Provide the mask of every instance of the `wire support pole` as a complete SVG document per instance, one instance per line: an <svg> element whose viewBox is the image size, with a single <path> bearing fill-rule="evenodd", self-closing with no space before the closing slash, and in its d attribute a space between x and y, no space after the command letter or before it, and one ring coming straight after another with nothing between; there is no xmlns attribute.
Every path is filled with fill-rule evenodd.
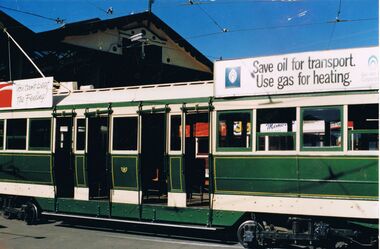
<svg viewBox="0 0 380 249"><path fill-rule="evenodd" d="M9 76L9 80L12 81L12 65L11 56L10 39L8 36L8 62Z"/></svg>
<svg viewBox="0 0 380 249"><path fill-rule="evenodd" d="M16 41L7 31L6 28L3 28L4 33L8 34L7 35L20 50L26 57L31 63L42 77L45 78L46 78L46 77L38 67L28 55Z"/></svg>

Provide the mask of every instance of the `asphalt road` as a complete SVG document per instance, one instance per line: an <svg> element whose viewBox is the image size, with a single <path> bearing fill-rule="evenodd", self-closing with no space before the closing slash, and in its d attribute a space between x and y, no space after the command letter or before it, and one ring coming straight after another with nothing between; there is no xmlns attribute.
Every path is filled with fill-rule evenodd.
<svg viewBox="0 0 380 249"><path fill-rule="evenodd" d="M8 220L0 217L0 249L62 249L74 248L83 249L89 248L94 249L124 248L133 249L185 249L242 248L236 241L226 241L229 236L225 234L207 234L211 232L187 231L183 231L176 229L136 227L128 227L114 226L110 229L111 224L100 224L84 222L63 221L46 221L41 224L29 226L23 222L18 220Z"/></svg>

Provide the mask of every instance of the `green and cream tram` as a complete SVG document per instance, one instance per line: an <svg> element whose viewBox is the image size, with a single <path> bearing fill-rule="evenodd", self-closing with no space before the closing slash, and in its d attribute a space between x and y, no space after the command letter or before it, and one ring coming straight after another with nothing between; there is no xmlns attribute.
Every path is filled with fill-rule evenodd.
<svg viewBox="0 0 380 249"><path fill-rule="evenodd" d="M215 62L215 81L190 82L115 88L65 91L61 88L53 95L51 107L29 108L3 108L0 113L0 192L2 196L3 214L9 218L20 213L29 222L34 222L41 214L56 217L69 217L130 223L212 230L227 228L237 228L239 242L246 247L267 247L284 244L325 245L341 241L349 245L375 246L377 242L378 225L378 118L379 114L378 71L367 65L366 71L362 71L361 56L377 49L366 48L354 50L339 50L337 55L326 52L297 54L272 57ZM307 76L309 68L290 72L293 58L306 63L318 55L322 58L342 58L332 73L349 72L350 87L337 83L310 82L307 90L298 88L302 82L296 82L299 72ZM356 70L360 70L361 77L367 77L367 84L356 86ZM309 77L323 77L319 70L312 69ZM245 77L250 77L258 93L253 92ZM259 87L261 78L269 85ZM22 83L14 82L13 91ZM282 71L273 76L275 69Z"/></svg>

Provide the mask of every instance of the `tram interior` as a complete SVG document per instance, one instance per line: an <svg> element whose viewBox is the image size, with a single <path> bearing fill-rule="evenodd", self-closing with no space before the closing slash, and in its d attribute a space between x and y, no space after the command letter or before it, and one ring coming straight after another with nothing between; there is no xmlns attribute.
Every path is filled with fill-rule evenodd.
<svg viewBox="0 0 380 249"><path fill-rule="evenodd" d="M72 156L71 152L72 134L72 118L58 118L56 125L56 134L58 134L56 141L55 154L55 179L57 187L57 196L67 198L74 198L74 174Z"/></svg>
<svg viewBox="0 0 380 249"><path fill-rule="evenodd" d="M190 114L186 115L186 128L185 161L185 176L187 199L187 206L206 206L209 202L208 157L209 146L208 125L208 113L197 113L195 114Z"/></svg>
<svg viewBox="0 0 380 249"><path fill-rule="evenodd" d="M157 113L159 114L146 114L142 115L142 138L141 174L143 197L143 203L160 203L162 204L167 203L167 179L164 166L165 144L165 114Z"/></svg>
<svg viewBox="0 0 380 249"><path fill-rule="evenodd" d="M88 169L89 189L90 199L109 199L110 187L110 181L107 176L107 158L108 136L108 117L98 117L94 118L88 118Z"/></svg>

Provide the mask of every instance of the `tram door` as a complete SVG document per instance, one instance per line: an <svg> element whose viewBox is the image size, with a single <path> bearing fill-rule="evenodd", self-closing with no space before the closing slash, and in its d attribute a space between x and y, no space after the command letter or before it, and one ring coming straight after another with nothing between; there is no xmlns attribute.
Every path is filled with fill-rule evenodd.
<svg viewBox="0 0 380 249"><path fill-rule="evenodd" d="M166 141L165 143L166 114L160 113L155 114L142 114L142 127L141 150L141 183L143 194L143 203L167 203L167 171L165 159Z"/></svg>
<svg viewBox="0 0 380 249"><path fill-rule="evenodd" d="M208 113L190 113L186 115L185 158L184 156L185 164L185 176L187 199L188 205L197 206L207 205L209 201L209 164L208 160L209 144L209 132Z"/></svg>
<svg viewBox="0 0 380 249"><path fill-rule="evenodd" d="M55 150L54 167L56 187L57 187L57 197L74 198L74 167L73 163L72 142L72 134L73 118L56 118L56 129Z"/></svg>
<svg viewBox="0 0 380 249"><path fill-rule="evenodd" d="M109 199L110 189L110 180L108 174L108 163L107 159L108 153L108 117L92 117L88 119L88 132L87 155L87 165L89 185L89 191L90 199Z"/></svg>

